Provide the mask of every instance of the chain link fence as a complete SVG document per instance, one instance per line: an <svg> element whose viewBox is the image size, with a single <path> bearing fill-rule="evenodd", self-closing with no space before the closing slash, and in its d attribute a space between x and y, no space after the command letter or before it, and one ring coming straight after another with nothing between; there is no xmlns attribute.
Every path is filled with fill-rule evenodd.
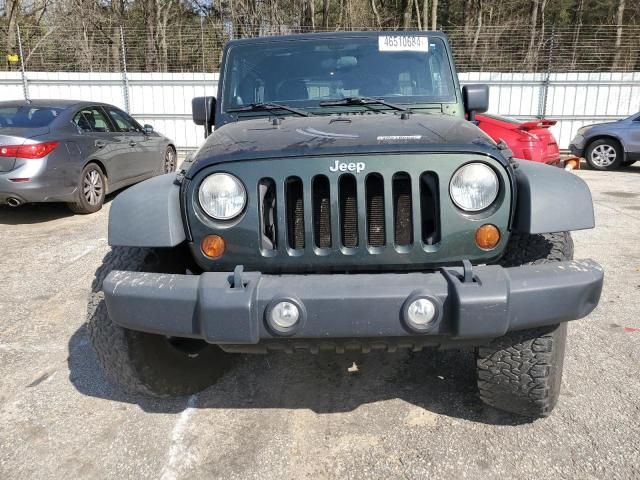
<svg viewBox="0 0 640 480"><path fill-rule="evenodd" d="M0 30L0 67L5 70L20 70L23 63L25 71L112 72L217 72L223 45L231 38L293 33L302 33L305 29L280 26L275 27L235 25L233 29L229 25L217 24L208 20L193 19L160 31L149 32L144 29L107 25L91 29L65 25L20 26L15 47L7 51L7 31ZM570 28L548 28L534 32L518 27L488 26L480 28L449 28L444 30L451 40L457 67L460 72L623 72L640 71L640 26L583 25Z"/></svg>

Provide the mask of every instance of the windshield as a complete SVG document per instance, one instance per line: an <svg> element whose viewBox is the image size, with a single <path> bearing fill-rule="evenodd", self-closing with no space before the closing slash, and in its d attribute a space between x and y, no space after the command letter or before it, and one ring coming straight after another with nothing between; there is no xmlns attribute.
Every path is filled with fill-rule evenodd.
<svg viewBox="0 0 640 480"><path fill-rule="evenodd" d="M235 45L229 49L225 67L222 107L224 111L256 103L275 102L297 107L318 108L320 102L348 97L372 97L383 98L393 103L406 104L455 102L456 98L452 72L444 42L439 38L430 38L426 36L390 35L382 35L363 38L308 39L269 43Z"/></svg>
<svg viewBox="0 0 640 480"><path fill-rule="evenodd" d="M58 116L64 109L61 108L47 107L16 106L18 107L0 107L0 129L4 127L21 128L35 128L47 126L58 117Z"/></svg>

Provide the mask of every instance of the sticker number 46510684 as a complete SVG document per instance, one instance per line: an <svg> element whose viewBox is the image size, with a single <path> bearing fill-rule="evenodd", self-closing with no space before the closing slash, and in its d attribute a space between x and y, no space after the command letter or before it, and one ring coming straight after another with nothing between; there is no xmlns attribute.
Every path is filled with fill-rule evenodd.
<svg viewBox="0 0 640 480"><path fill-rule="evenodd" d="M428 41L428 37L424 36L394 35L383 35L378 37L379 51L407 51L428 52L429 45Z"/></svg>

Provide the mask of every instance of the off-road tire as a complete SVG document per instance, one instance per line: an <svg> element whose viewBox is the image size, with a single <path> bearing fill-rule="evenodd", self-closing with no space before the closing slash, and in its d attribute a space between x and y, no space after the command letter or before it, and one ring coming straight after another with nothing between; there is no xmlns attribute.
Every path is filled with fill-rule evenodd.
<svg viewBox="0 0 640 480"><path fill-rule="evenodd" d="M499 337L476 349L477 380L480 397L484 403L509 412L529 417L544 417L549 415L557 403L560 392L567 331L566 322L557 325L511 332ZM547 263L573 259L573 242L568 232L539 235L513 234L500 264L506 267Z"/></svg>
<svg viewBox="0 0 640 480"><path fill-rule="evenodd" d="M88 304L87 326L90 339L99 363L109 379L127 393L161 397L189 395L200 391L216 382L230 364L231 355L224 352L216 346L188 339L170 339L164 336L135 331L123 328L112 322L108 316L101 285L109 272L115 270L175 273L181 256L173 252L127 247L115 247L105 257L102 264L96 272Z"/></svg>
<svg viewBox="0 0 640 480"><path fill-rule="evenodd" d="M625 158L624 151L620 143L616 140L608 138L601 138L596 140L595 140L589 144L585 151L585 159L590 168L595 170L608 171L616 170L623 166ZM601 148L604 147L612 147L616 154L615 159L610 165L602 166L593 162L592 155L593 151L597 148Z"/></svg>
<svg viewBox="0 0 640 480"><path fill-rule="evenodd" d="M504 253L498 263L504 267L512 267L524 265L530 265L572 260L574 253L574 246L572 238L569 232L556 232L558 233L540 234L530 234L512 233Z"/></svg>
<svg viewBox="0 0 640 480"><path fill-rule="evenodd" d="M104 173L100 167L95 163L89 163L84 168L80 177L77 191L73 202L67 203L68 208L74 213L79 214L90 214L99 211L103 206L105 198L107 185ZM91 172L95 172L99 179L101 187L101 191L96 204L93 204L86 198L83 192L85 177Z"/></svg>

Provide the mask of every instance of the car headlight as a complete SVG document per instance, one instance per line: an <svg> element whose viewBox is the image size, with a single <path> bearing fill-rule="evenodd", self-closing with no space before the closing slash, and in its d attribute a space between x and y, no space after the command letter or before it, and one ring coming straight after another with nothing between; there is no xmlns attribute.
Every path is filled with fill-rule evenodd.
<svg viewBox="0 0 640 480"><path fill-rule="evenodd" d="M244 187L240 180L232 175L224 173L215 173L205 178L200 186L198 195L200 204L204 211L211 217L218 220L229 220L239 215L246 205L246 192Z"/></svg>
<svg viewBox="0 0 640 480"><path fill-rule="evenodd" d="M466 211L473 212L482 210L490 206L495 200L498 194L499 186L498 178L493 169L482 163L470 163L458 169L454 174L450 183L450 195L454 203L460 208Z"/></svg>

